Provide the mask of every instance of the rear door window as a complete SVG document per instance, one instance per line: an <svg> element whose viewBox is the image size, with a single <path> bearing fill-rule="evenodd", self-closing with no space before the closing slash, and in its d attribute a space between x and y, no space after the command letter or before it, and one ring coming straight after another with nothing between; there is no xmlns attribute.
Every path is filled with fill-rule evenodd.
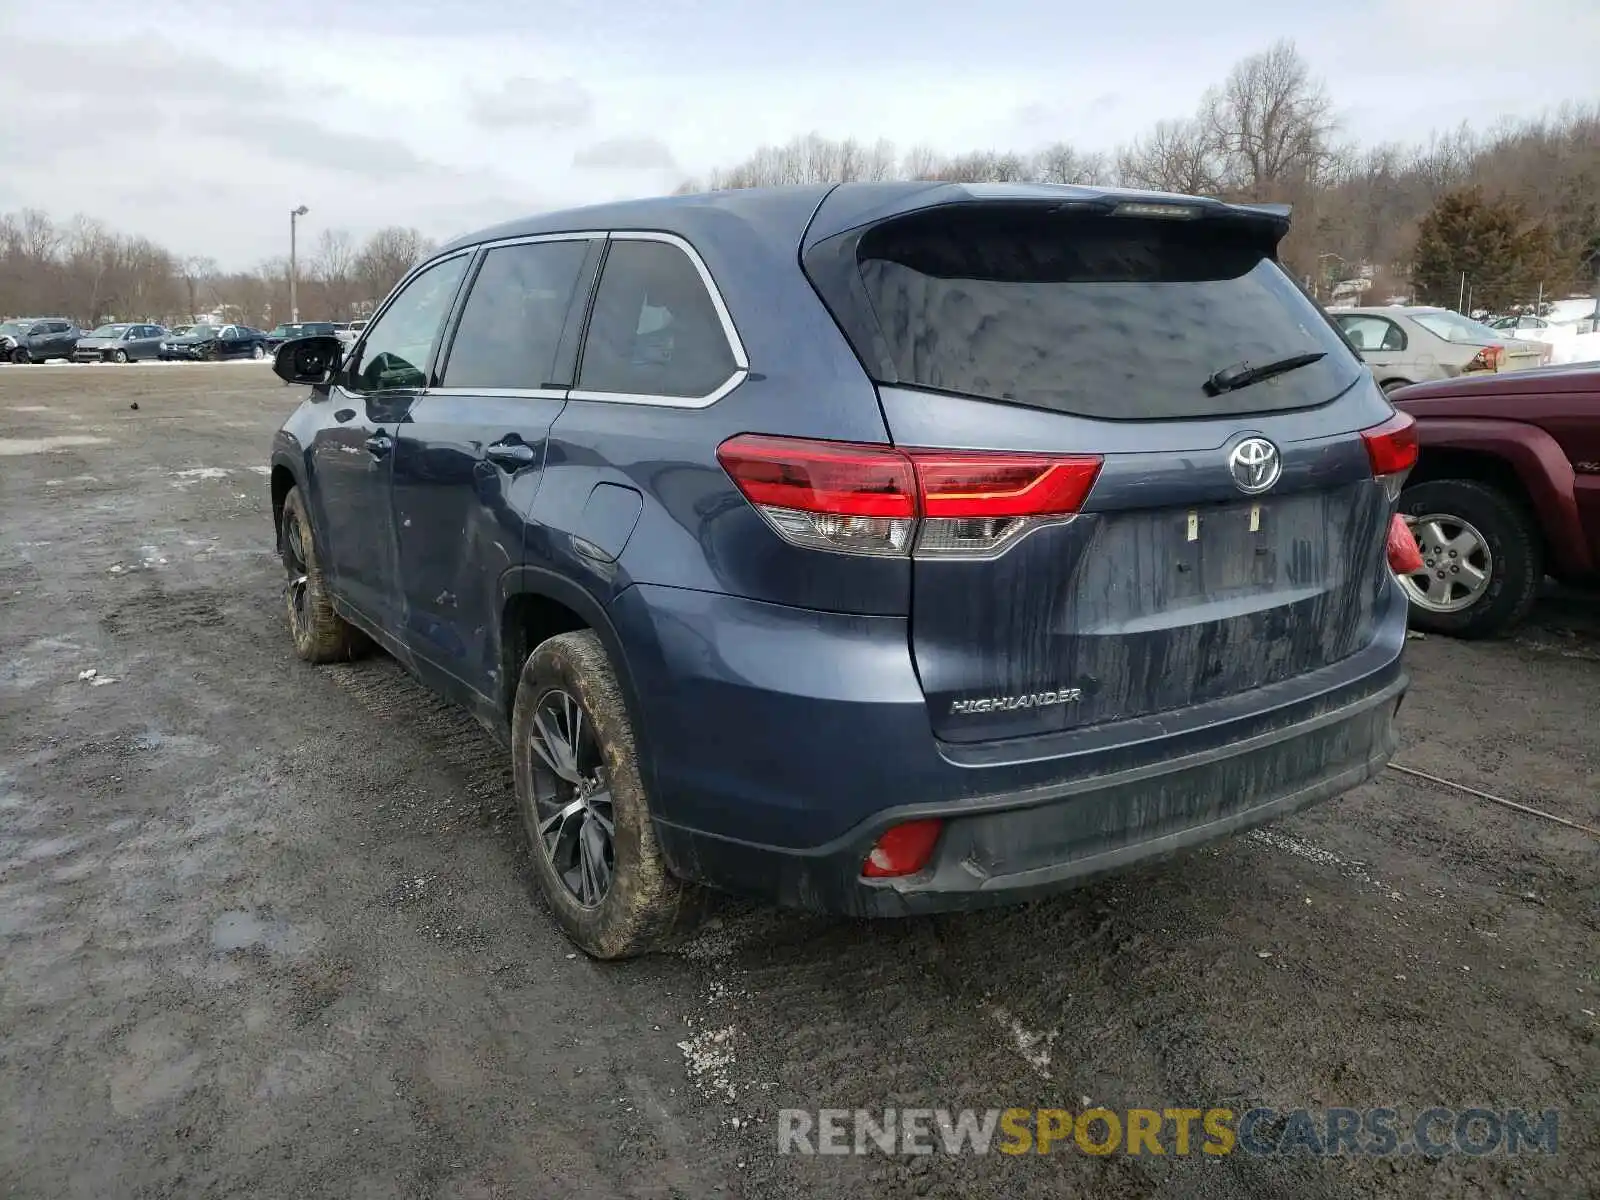
<svg viewBox="0 0 1600 1200"><path fill-rule="evenodd" d="M864 293L899 383L1101 419L1177 419L1311 407L1332 399L1358 379L1361 367L1325 317L1273 260L1271 235L1261 228L1214 219L1180 220L1061 212L1050 208L986 205L938 208L888 222L862 235L856 257ZM1265 381L1211 396L1205 383L1218 370L1320 351L1323 359Z"/></svg>
<svg viewBox="0 0 1600 1200"><path fill-rule="evenodd" d="M568 386L557 378L556 359L590 244L587 240L559 240L498 247L487 252L466 301L443 373L442 386L455 388L536 390L548 386ZM568 352L566 370L570 372L572 354Z"/></svg>
<svg viewBox="0 0 1600 1200"><path fill-rule="evenodd" d="M663 241L620 239L611 242L602 272L587 333L578 381L579 391L663 398L703 398L712 394L732 377L738 366L715 305L696 266L680 247Z"/></svg>
<svg viewBox="0 0 1600 1200"><path fill-rule="evenodd" d="M1385 318L1363 314L1341 315L1336 317L1339 326L1356 349L1364 352L1399 351L1406 349L1406 338L1397 324Z"/></svg>

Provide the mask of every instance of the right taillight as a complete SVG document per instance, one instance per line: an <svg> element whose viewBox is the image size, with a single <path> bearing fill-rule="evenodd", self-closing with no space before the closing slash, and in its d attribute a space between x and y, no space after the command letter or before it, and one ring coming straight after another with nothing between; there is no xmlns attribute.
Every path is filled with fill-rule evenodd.
<svg viewBox="0 0 1600 1200"><path fill-rule="evenodd" d="M1398 499L1405 477L1418 461L1420 446L1415 419L1406 413L1397 411L1390 419L1379 425L1361 431L1374 478L1383 483L1390 501Z"/></svg>
<svg viewBox="0 0 1600 1200"><path fill-rule="evenodd" d="M859 554L931 557L993 557L1032 528L1073 519L1101 471L1101 456L926 450L743 434L720 445L717 458L741 491L781 535L794 544Z"/></svg>

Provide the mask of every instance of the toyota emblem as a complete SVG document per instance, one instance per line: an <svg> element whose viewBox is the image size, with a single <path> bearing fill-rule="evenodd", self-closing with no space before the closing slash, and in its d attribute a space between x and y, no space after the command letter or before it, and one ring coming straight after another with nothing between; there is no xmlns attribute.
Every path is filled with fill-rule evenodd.
<svg viewBox="0 0 1600 1200"><path fill-rule="evenodd" d="M1260 437L1248 437L1239 442L1229 455L1229 469L1237 488L1247 494L1256 494L1270 489L1281 477L1282 465L1280 452L1272 442Z"/></svg>

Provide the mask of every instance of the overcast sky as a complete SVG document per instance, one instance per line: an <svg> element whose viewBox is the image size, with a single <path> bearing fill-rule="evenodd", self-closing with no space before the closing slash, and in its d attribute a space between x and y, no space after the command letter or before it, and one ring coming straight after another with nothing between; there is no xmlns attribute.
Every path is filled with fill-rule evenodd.
<svg viewBox="0 0 1600 1200"><path fill-rule="evenodd" d="M476 0L426 4L413 0L277 0L264 4L89 4L0 0L0 212L35 205L60 218L82 211L186 254L206 254L233 268L286 252L288 209L306 203L305 237L334 226L361 234L388 223L413 225L442 238L525 212L669 190L682 179L809 130L942 149L1033 149L1060 138L1084 149L1111 149L1162 117L1185 115L1236 59L1290 36L1329 84L1348 134L1363 141L1424 139L1431 130L1550 110L1565 101L1600 101L1600 0L1207 0L1139 0L1095 6L1022 0L790 0L762 8L740 0L549 0L534 6Z"/></svg>

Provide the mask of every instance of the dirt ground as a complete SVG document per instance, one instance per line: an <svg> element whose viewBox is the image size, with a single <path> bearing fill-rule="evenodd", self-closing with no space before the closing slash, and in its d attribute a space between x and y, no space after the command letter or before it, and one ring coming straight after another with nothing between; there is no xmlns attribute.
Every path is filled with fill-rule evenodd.
<svg viewBox="0 0 1600 1200"><path fill-rule="evenodd" d="M295 661L283 623L264 465L271 432L299 398L258 364L0 368L0 1097L0 1188L13 1197L1117 1197L1600 1196L1600 866L1593 837L1396 774L1259 834L1026 908L900 923L827 922L733 901L683 951L619 966L573 955L535 899L517 824L478 816L506 799L505 754L384 659L318 670ZM779 1108L1110 1107L1520 1107L1561 1112L1557 1155L1362 1159L1052 1155L805 1157L776 1153ZM1600 615L1592 598L1552 599L1512 642L1413 641L1400 762L1581 821L1600 825Z"/></svg>

